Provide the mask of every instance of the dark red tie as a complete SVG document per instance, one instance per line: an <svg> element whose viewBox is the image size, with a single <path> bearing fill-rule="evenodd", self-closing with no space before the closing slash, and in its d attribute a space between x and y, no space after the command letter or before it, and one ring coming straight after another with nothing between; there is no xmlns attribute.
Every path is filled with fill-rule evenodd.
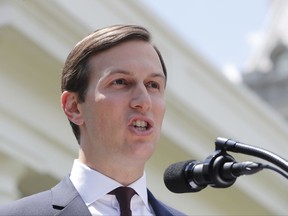
<svg viewBox="0 0 288 216"><path fill-rule="evenodd" d="M119 187L108 193L110 194L114 194L116 197L119 203L120 209L120 216L132 216L132 213L130 207L130 203L131 199L136 193L134 190L134 189L127 187Z"/></svg>

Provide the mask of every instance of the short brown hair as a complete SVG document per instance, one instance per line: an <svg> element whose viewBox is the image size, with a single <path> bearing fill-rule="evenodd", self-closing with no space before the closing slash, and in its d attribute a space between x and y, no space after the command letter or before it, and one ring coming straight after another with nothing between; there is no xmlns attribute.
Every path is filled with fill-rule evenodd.
<svg viewBox="0 0 288 216"><path fill-rule="evenodd" d="M88 87L91 69L90 65L88 63L90 58L95 55L102 51L106 50L113 47L122 42L130 40L140 40L152 43L151 42L151 36L149 32L144 28L140 26L134 25L115 25L100 29L99 29L84 38L83 40L79 41L69 54L66 60L62 71L61 84L61 88L62 92L67 91L73 92L77 93L78 97L78 102L84 102L85 100L86 92ZM80 142L80 131L79 126L70 121L71 126L74 134L78 142ZM154 46L153 46L157 53L159 57L166 80L167 80L167 76L166 67L162 57L158 49Z"/></svg>

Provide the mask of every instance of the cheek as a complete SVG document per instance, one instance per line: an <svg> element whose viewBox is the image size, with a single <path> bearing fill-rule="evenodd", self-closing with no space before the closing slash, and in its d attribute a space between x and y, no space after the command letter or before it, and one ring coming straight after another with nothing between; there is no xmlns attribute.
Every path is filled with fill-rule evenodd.
<svg viewBox="0 0 288 216"><path fill-rule="evenodd" d="M99 121L100 126L105 127L112 127L117 126L117 125L121 119L122 120L126 107L125 102L121 97L113 98L106 97L101 100L98 101L95 107L95 111L94 112L97 117Z"/></svg>
<svg viewBox="0 0 288 216"><path fill-rule="evenodd" d="M162 122L166 111L166 104L165 100L159 100L155 102L155 108L156 116L158 120L158 121Z"/></svg>

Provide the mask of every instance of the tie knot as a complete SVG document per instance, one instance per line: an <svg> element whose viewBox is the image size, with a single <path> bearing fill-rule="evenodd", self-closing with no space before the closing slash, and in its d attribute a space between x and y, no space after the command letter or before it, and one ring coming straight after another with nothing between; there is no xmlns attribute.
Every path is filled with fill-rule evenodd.
<svg viewBox="0 0 288 216"><path fill-rule="evenodd" d="M130 204L131 198L136 194L135 190L129 187L119 187L108 193L115 195L118 201L120 207L121 215L121 216L124 215L126 216L131 215Z"/></svg>

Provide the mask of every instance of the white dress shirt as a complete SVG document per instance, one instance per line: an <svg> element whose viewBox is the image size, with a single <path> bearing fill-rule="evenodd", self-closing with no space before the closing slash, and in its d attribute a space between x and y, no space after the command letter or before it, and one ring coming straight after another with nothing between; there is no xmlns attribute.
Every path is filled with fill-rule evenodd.
<svg viewBox="0 0 288 216"><path fill-rule="evenodd" d="M93 216L100 215L120 215L120 210L118 201L114 195L106 194L114 189L123 185L114 180L90 168L76 159L74 161L70 177L70 179L78 192L87 206L89 210ZM135 190L138 193L132 197L131 202L131 207L132 215L154 215L153 209L151 207L148 202L146 183L146 176L144 171L143 176L129 186Z"/></svg>

